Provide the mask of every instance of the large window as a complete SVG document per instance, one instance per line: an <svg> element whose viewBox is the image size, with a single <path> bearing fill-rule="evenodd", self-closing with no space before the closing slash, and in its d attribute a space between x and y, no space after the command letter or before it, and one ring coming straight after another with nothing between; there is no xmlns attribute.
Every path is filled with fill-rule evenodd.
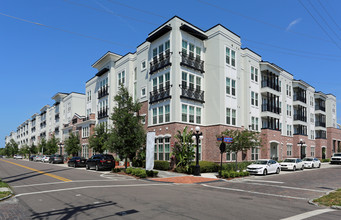
<svg viewBox="0 0 341 220"><path fill-rule="evenodd" d="M236 66L236 53L233 49L232 51L231 49L226 47L226 64L230 65L234 67Z"/></svg>
<svg viewBox="0 0 341 220"><path fill-rule="evenodd" d="M258 82L258 69L252 66L251 67L251 80L257 82Z"/></svg>
<svg viewBox="0 0 341 220"><path fill-rule="evenodd" d="M259 148L258 147L254 147L253 149L252 147L251 154L251 160L258 160L259 158Z"/></svg>
<svg viewBox="0 0 341 220"><path fill-rule="evenodd" d="M163 144L163 140L164 139L160 138L158 140L158 148L159 160L164 160L163 153L163 146L164 148Z"/></svg>
<svg viewBox="0 0 341 220"><path fill-rule="evenodd" d="M197 107L189 105L183 104L182 105L182 122L187 122L192 123L201 124L201 107Z"/></svg>
<svg viewBox="0 0 341 220"><path fill-rule="evenodd" d="M189 121L190 123L194 123L194 106L189 106Z"/></svg>
<svg viewBox="0 0 341 220"><path fill-rule="evenodd" d="M236 95L236 81L233 79L229 79L231 78L226 77L226 94L234 96Z"/></svg>
<svg viewBox="0 0 341 220"><path fill-rule="evenodd" d="M311 157L315 157L315 147L311 146Z"/></svg>
<svg viewBox="0 0 341 220"><path fill-rule="evenodd" d="M182 120L183 122L187 122L187 110L188 106L184 104L182 104Z"/></svg>
<svg viewBox="0 0 341 220"><path fill-rule="evenodd" d="M159 109L159 123L163 123L163 116L164 118L163 111L163 106L159 107L158 111Z"/></svg>
<svg viewBox="0 0 341 220"><path fill-rule="evenodd" d="M156 108L153 108L152 111L152 124L156 124L160 123L169 122L170 120L170 105L168 104L164 106L160 106Z"/></svg>
<svg viewBox="0 0 341 220"><path fill-rule="evenodd" d="M235 109L227 108L226 109L226 124L231 125L236 125L236 111Z"/></svg>
<svg viewBox="0 0 341 220"><path fill-rule="evenodd" d="M170 120L170 105L165 105L165 122L169 122Z"/></svg>
<svg viewBox="0 0 341 220"><path fill-rule="evenodd" d="M125 86L125 71L121 71L123 72L118 73L118 85L120 86L121 85Z"/></svg>
<svg viewBox="0 0 341 220"><path fill-rule="evenodd" d="M164 138L157 138L155 139L154 150L154 160L162 160L169 161L170 157L170 137L166 137Z"/></svg>
<svg viewBox="0 0 341 220"><path fill-rule="evenodd" d="M191 90L201 90L201 77L190 74L186 72L182 72L182 88L189 88Z"/></svg>
<svg viewBox="0 0 341 220"><path fill-rule="evenodd" d="M153 108L152 112L153 110L153 124L157 124L157 108Z"/></svg>
<svg viewBox="0 0 341 220"><path fill-rule="evenodd" d="M251 105L256 106L258 106L258 93L256 93L252 91L251 92Z"/></svg>
<svg viewBox="0 0 341 220"><path fill-rule="evenodd" d="M88 145L82 145L82 152L81 156L85 158L86 159L90 158L89 157L89 149Z"/></svg>
<svg viewBox="0 0 341 220"><path fill-rule="evenodd" d="M234 152L227 152L226 155L226 160L229 161L235 161L236 159L236 153Z"/></svg>
<svg viewBox="0 0 341 220"><path fill-rule="evenodd" d="M292 145L287 145L287 156L292 156Z"/></svg>

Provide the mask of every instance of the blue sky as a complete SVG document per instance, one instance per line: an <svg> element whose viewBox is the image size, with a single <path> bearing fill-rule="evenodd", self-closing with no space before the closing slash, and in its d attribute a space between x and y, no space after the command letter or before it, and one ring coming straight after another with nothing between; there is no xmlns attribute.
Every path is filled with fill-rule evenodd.
<svg viewBox="0 0 341 220"><path fill-rule="evenodd" d="M109 50L122 55L136 51L136 46L145 41L148 34L169 19L176 15L204 30L220 23L241 37L242 47L247 47L261 55L263 60L273 62L294 75L294 79L301 79L314 86L316 90L334 94L338 100L338 122L341 122L341 94L339 66L341 59L341 14L337 12L341 7L341 1L335 0L288 0L284 1L264 0L230 0L226 1L212 0L174 0L170 1L150 0L34 0L2 0L0 11L0 59L1 69L0 92L1 106L0 147L4 147L4 137L47 104L53 104L51 97L58 92L85 92L85 82L94 76L97 71L90 66Z"/></svg>

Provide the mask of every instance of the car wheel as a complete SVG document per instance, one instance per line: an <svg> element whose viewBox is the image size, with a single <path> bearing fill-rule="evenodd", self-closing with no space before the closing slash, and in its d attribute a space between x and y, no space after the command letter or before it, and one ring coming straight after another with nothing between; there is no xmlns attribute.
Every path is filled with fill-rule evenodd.
<svg viewBox="0 0 341 220"><path fill-rule="evenodd" d="M294 166L293 169L293 171L296 171L296 166Z"/></svg>
<svg viewBox="0 0 341 220"><path fill-rule="evenodd" d="M321 167L321 163L320 162L318 168L320 168Z"/></svg>
<svg viewBox="0 0 341 220"><path fill-rule="evenodd" d="M312 164L312 168L314 168L314 164Z"/></svg>
<svg viewBox="0 0 341 220"><path fill-rule="evenodd" d="M277 174L281 173L280 172L280 168L277 168L276 173Z"/></svg>
<svg viewBox="0 0 341 220"><path fill-rule="evenodd" d="M95 170L98 171L99 171L99 169L98 165L96 165Z"/></svg>
<svg viewBox="0 0 341 220"><path fill-rule="evenodd" d="M301 170L304 170L304 166L303 167L302 165Z"/></svg>
<svg viewBox="0 0 341 220"><path fill-rule="evenodd" d="M88 170L90 169L90 168L88 164L86 166L87 171Z"/></svg>
<svg viewBox="0 0 341 220"><path fill-rule="evenodd" d="M267 174L267 169L264 169L263 174L265 177Z"/></svg>

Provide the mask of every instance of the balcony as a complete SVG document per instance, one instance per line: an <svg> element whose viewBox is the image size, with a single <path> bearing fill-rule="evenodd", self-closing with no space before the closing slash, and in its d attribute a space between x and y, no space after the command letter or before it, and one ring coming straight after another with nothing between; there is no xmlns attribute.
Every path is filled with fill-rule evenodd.
<svg viewBox="0 0 341 220"><path fill-rule="evenodd" d="M319 105L315 105L315 110L320 110L325 112L325 106Z"/></svg>
<svg viewBox="0 0 341 220"><path fill-rule="evenodd" d="M204 91L193 89L182 87L181 88L182 94L181 92L180 98L184 98L203 103L205 102L204 99Z"/></svg>
<svg viewBox="0 0 341 220"><path fill-rule="evenodd" d="M315 121L315 126L324 127L326 127L326 123L324 122L319 121Z"/></svg>
<svg viewBox="0 0 341 220"><path fill-rule="evenodd" d="M98 99L99 99L108 95L109 95L108 88L108 86L103 86L105 87L101 87L98 91Z"/></svg>
<svg viewBox="0 0 341 220"><path fill-rule="evenodd" d="M156 102L161 101L165 99L171 98L170 91L170 86L167 86L169 87L159 89L157 90L152 91L154 92L150 92L150 101L149 103L151 104Z"/></svg>
<svg viewBox="0 0 341 220"><path fill-rule="evenodd" d="M108 108L103 108L105 109L102 109L98 111L98 115L97 118L100 119L107 117L108 117Z"/></svg>
<svg viewBox="0 0 341 220"><path fill-rule="evenodd" d="M294 120L299 120L300 121L307 122L307 117L302 115L296 114L294 114Z"/></svg>
<svg viewBox="0 0 341 220"><path fill-rule="evenodd" d="M294 94L293 99L293 101L300 101L304 103L306 103L306 97L301 95Z"/></svg>
<svg viewBox="0 0 341 220"><path fill-rule="evenodd" d="M193 69L198 71L202 73L204 73L204 62L202 59L201 61L199 57L194 58L194 57L184 53L182 53L182 60L180 64L181 65L186 66Z"/></svg>
<svg viewBox="0 0 341 220"><path fill-rule="evenodd" d="M171 65L170 58L170 52L171 51L167 50L165 52L165 56L163 53L159 54L159 59L157 56L153 57L153 62L150 63L150 74L152 74L166 67Z"/></svg>
<svg viewBox="0 0 341 220"><path fill-rule="evenodd" d="M282 113L281 112L281 109L280 108L275 106L271 106L270 104L262 104L262 112L268 112L266 111L271 112L278 114Z"/></svg>

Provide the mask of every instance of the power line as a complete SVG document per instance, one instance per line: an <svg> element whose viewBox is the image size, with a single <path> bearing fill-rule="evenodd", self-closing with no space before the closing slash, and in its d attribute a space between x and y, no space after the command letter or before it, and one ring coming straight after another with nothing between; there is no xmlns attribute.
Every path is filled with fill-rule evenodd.
<svg viewBox="0 0 341 220"><path fill-rule="evenodd" d="M90 6L83 4L78 3L73 1L67 0L62 0L70 4L76 5L82 7L88 8L93 10L106 13L117 16L124 18L130 19L138 22L146 23L152 25L158 25L154 23L152 23L150 22L145 20L137 19L136 18L124 15L118 14L108 10L105 10Z"/></svg>
<svg viewBox="0 0 341 220"><path fill-rule="evenodd" d="M209 5L213 7L227 12L238 16L241 17L257 22L271 27L277 29L284 31L290 32L294 34L309 38L320 40L321 40L326 43L326 39L321 38L303 33L295 31L290 30L286 30L286 29L282 27L256 18L242 14L232 10L219 6L213 4L202 0L197 0L197 1L207 5Z"/></svg>
<svg viewBox="0 0 341 220"><path fill-rule="evenodd" d="M106 40L99 38L83 34L77 32L71 31L64 29L40 23L17 17L11 15L5 14L0 12L0 15L4 16L21 21L32 24L37 25L41 27L49 28L52 29L57 30L75 35L76 35L99 41L100 41L116 45L122 47L126 48L130 48L132 46L119 43L112 41Z"/></svg>
<svg viewBox="0 0 341 220"><path fill-rule="evenodd" d="M314 20L324 32L335 45L341 50L341 49L337 43L335 41L329 34L322 26L312 14L308 9L301 1L302 0L299 0L300 3L308 13Z"/></svg>
<svg viewBox="0 0 341 220"><path fill-rule="evenodd" d="M333 22L335 25L335 27L336 25L341 32L341 28L340 27L330 14L326 9L323 4L322 4L320 0L318 0L318 1L322 8L330 18Z"/></svg>

